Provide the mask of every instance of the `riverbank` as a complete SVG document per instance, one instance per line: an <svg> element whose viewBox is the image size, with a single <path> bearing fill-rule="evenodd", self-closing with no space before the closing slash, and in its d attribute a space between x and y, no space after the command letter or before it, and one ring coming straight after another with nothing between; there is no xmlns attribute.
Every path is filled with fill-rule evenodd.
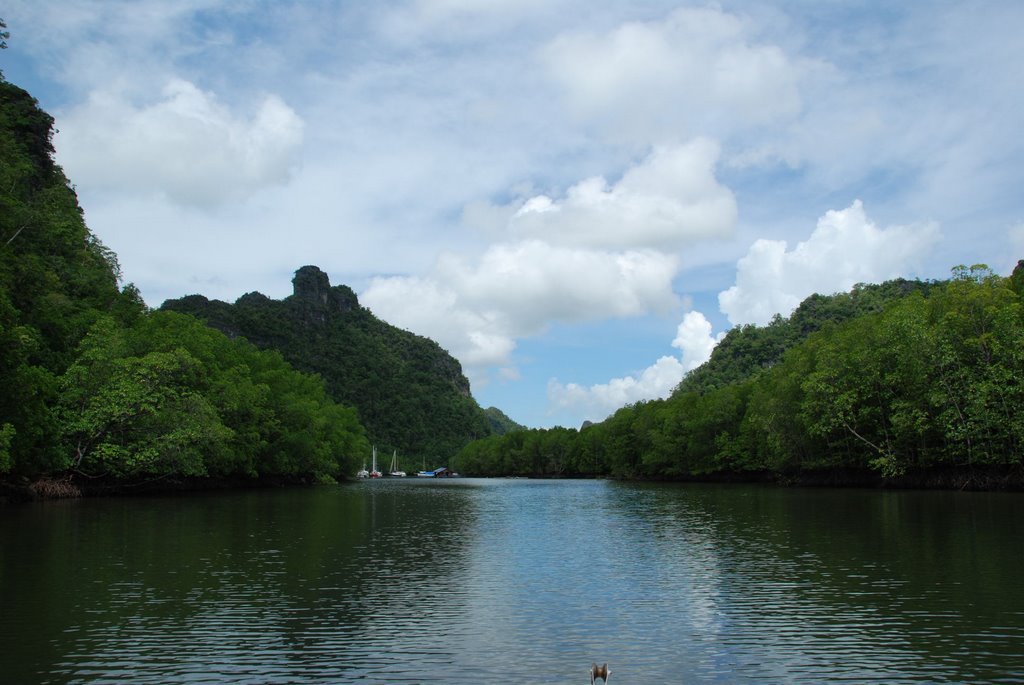
<svg viewBox="0 0 1024 685"><path fill-rule="evenodd" d="M142 496L249 489L262 489L313 485L319 481L311 477L269 477L249 478L241 477L221 478L172 476L126 481L70 475L58 477L0 479L0 504L87 497L121 497Z"/></svg>
<svg viewBox="0 0 1024 685"><path fill-rule="evenodd" d="M779 473L764 471L727 471L671 478L639 479L622 478L618 480L671 482L772 484L782 487L866 488L900 490L931 490L1024 492L1024 465L969 466L913 471L898 477L885 477L872 470L841 468L825 470ZM172 476L133 481L117 481L110 479L91 479L81 476L68 475L60 477L0 479L0 504L85 497L125 497L249 489L275 488L314 485L318 482L311 477L211 478L195 478ZM528 478L558 479L557 476L546 475Z"/></svg>
<svg viewBox="0 0 1024 685"><path fill-rule="evenodd" d="M818 487L911 490L1004 491L1024 491L1024 464L1012 465L978 465L910 471L898 477L886 477L872 469L841 468L804 471L773 472L769 471L726 471L680 476L666 476L639 478L620 477L615 480L682 483L774 484L783 487ZM581 476L542 475L521 477L540 479L582 478L603 478L608 476L589 474Z"/></svg>
<svg viewBox="0 0 1024 685"><path fill-rule="evenodd" d="M911 489L977 491L1024 491L1024 466L1019 465L994 465L947 467L933 469L910 471L898 477L886 477L873 470L842 469L778 474L775 480L781 485L831 487L863 487L885 489Z"/></svg>

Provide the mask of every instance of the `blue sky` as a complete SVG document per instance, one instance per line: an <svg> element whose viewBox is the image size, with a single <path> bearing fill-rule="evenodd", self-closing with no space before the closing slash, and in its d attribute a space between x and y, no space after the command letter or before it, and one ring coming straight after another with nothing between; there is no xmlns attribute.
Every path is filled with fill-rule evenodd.
<svg viewBox="0 0 1024 685"><path fill-rule="evenodd" d="M732 325L765 322L815 292L830 293L895 277L945 278L954 264L984 263L1006 275L1024 254L1023 5L1015 0L982 2L849 2L736 0L713 3L586 0L407 0L399 2L256 2L252 0L14 0L1 10L12 36L0 62L7 79L28 89L57 120L56 154L77 189L90 229L119 255L125 280L136 283L151 306L192 292L229 301L254 290L279 298L290 294L293 271L311 263L356 290L362 303L388 322L435 339L461 361L481 405L498 407L523 424L540 427L599 420L624 404L666 395Z"/></svg>

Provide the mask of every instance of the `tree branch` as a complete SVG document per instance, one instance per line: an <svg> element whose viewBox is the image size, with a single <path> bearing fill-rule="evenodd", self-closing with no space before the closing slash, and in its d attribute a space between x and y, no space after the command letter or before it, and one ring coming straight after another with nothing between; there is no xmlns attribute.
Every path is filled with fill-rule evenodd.
<svg viewBox="0 0 1024 685"><path fill-rule="evenodd" d="M27 225L22 225L5 243L5 247L11 243L20 233L23 229L27 227Z"/></svg>

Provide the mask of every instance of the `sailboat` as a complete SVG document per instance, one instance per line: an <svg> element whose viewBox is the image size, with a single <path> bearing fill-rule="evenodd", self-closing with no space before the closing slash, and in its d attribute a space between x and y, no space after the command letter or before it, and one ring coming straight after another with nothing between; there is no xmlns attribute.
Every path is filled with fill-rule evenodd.
<svg viewBox="0 0 1024 685"><path fill-rule="evenodd" d="M406 473L398 469L397 454L397 450L394 450L393 456L388 475L394 477L406 477Z"/></svg>
<svg viewBox="0 0 1024 685"><path fill-rule="evenodd" d="M366 468L365 461L362 467L356 474L357 478L365 478L369 477L369 472Z"/></svg>
<svg viewBox="0 0 1024 685"><path fill-rule="evenodd" d="M377 453L375 445L372 451L372 463L371 470L369 474L370 478L380 478L383 474L378 470L377 459Z"/></svg>
<svg viewBox="0 0 1024 685"><path fill-rule="evenodd" d="M425 456L423 462L423 470L417 471L417 477L434 477L435 475L433 471L429 471L425 470Z"/></svg>

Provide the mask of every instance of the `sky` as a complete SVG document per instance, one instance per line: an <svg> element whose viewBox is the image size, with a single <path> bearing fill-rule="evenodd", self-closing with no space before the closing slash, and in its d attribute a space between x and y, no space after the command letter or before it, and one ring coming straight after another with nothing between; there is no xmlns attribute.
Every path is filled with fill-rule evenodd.
<svg viewBox="0 0 1024 685"><path fill-rule="evenodd" d="M118 255L124 281L136 284L149 306L192 293L231 302L250 291L286 298L296 269L312 263L346 286L381 320L436 340L461 362L478 402L530 427L577 426L604 418L623 405L666 396L731 327L788 315L805 297L899 277L944 280L955 265L983 263L1005 276L1024 255L1024 2L1006 1L724 0L716 3L650 0L307 0L7 0L0 11L11 35L0 65L6 79L29 90L56 119L56 157L75 186L90 230Z"/></svg>

